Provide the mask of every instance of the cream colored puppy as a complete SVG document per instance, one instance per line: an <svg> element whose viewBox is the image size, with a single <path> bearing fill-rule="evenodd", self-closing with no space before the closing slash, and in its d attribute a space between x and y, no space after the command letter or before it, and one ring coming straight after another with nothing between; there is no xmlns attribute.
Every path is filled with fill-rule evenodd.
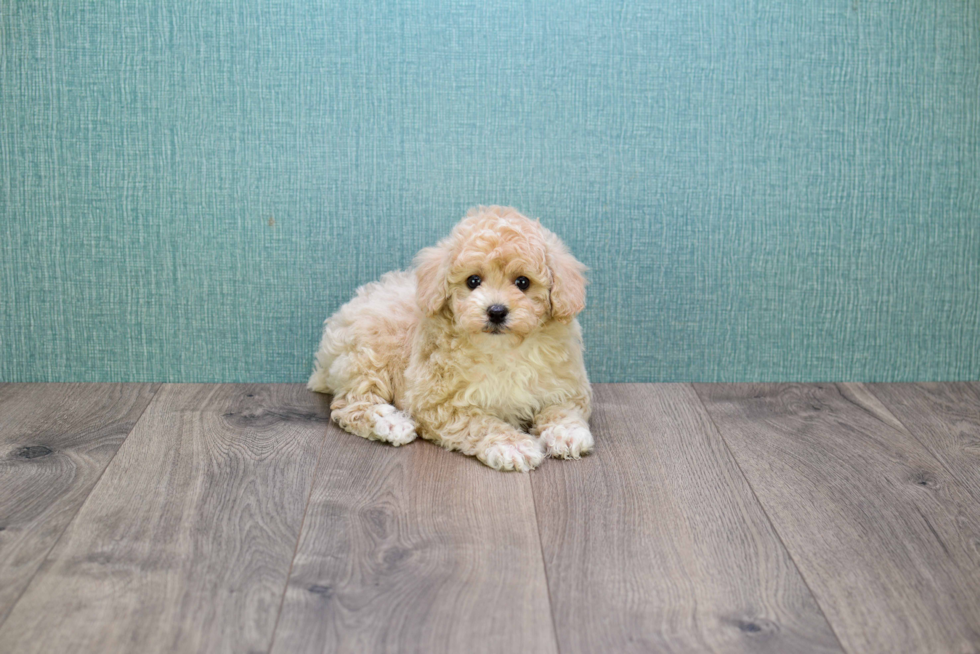
<svg viewBox="0 0 980 654"><path fill-rule="evenodd" d="M585 267L574 258L555 234L509 207L482 207L471 210L446 239L418 253L413 271L389 273L357 290L357 296L327 320L308 388L333 395L332 418L345 430L363 437L399 445L411 442L417 434L442 446L474 456L494 469L528 471L540 464L545 455L573 459L592 450L593 440L588 424L591 411L591 390L583 362L581 330L575 317L585 306Z"/></svg>

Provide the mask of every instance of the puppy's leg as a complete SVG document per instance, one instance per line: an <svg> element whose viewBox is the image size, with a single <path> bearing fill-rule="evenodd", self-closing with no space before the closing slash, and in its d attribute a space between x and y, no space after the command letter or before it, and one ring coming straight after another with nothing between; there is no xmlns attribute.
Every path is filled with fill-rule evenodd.
<svg viewBox="0 0 980 654"><path fill-rule="evenodd" d="M349 393L335 398L331 404L331 418L346 431L371 440L379 440L398 446L409 443L416 438L415 424L408 415L398 410L379 396L371 394L354 396Z"/></svg>
<svg viewBox="0 0 980 654"><path fill-rule="evenodd" d="M501 470L530 471L541 463L545 455L541 445L535 438L492 416L473 411L468 412L446 409L445 404L440 410L426 411L416 416L426 438L448 449L458 450L468 455L474 456L491 468Z"/></svg>
<svg viewBox="0 0 980 654"><path fill-rule="evenodd" d="M546 407L535 416L531 433L539 437L548 455L552 457L576 459L592 450L594 442L584 410L580 403L569 402Z"/></svg>

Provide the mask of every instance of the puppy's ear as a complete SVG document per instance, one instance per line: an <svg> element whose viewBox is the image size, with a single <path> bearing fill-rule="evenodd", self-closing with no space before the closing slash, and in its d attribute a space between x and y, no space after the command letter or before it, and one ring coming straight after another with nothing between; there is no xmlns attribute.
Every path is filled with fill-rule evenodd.
<svg viewBox="0 0 980 654"><path fill-rule="evenodd" d="M441 247L428 247L421 250L416 256L414 262L415 273L417 281L417 299L419 306L426 315L434 315L440 311L448 298L448 283L447 278L449 267L449 260L448 253Z"/></svg>
<svg viewBox="0 0 980 654"><path fill-rule="evenodd" d="M572 255L558 237L552 233L548 233L546 237L547 243L547 259L552 278L552 287L550 293L550 298L553 318L564 323L570 322L585 307L585 292L586 280L584 276L587 268Z"/></svg>

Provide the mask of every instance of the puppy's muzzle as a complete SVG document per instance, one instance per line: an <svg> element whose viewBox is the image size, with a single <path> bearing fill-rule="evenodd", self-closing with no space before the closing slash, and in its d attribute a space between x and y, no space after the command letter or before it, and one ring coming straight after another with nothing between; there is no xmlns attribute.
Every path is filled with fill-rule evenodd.
<svg viewBox="0 0 980 654"><path fill-rule="evenodd" d="M495 304L487 308L487 315L490 322L495 325L502 325L505 321L509 311L505 305Z"/></svg>

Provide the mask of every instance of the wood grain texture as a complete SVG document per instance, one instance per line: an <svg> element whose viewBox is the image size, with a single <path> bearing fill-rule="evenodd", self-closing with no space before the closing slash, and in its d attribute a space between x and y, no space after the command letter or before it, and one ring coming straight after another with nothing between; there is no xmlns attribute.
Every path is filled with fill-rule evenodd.
<svg viewBox="0 0 980 654"><path fill-rule="evenodd" d="M98 651L166 652L225 652L266 651L271 641L277 611L298 537L328 414L325 399L298 386L202 385L166 385L160 390L0 631L0 651L23 652Z"/></svg>
<svg viewBox="0 0 980 654"><path fill-rule="evenodd" d="M291 654L305 652L390 652L407 653L556 652L556 648L528 475L493 471L472 459L419 440L400 449L358 438L331 426L275 637L273 651Z"/></svg>
<svg viewBox="0 0 980 654"><path fill-rule="evenodd" d="M21 595L49 551L77 512L94 485L150 401L156 386L149 384L0 384L0 566L0 625L4 621L17 598Z"/></svg>
<svg viewBox="0 0 980 654"><path fill-rule="evenodd" d="M867 385L870 390L933 455L965 486L970 490L976 500L980 503L980 382L947 382L943 383L877 384Z"/></svg>
<svg viewBox="0 0 980 654"><path fill-rule="evenodd" d="M532 476L543 549L561 652L840 652L837 640L689 385L597 385L593 423L597 451L580 462L550 462Z"/></svg>
<svg viewBox="0 0 980 654"><path fill-rule="evenodd" d="M976 652L980 648L980 510L968 491L860 385L734 384L695 387L846 649L851 652Z"/></svg>

